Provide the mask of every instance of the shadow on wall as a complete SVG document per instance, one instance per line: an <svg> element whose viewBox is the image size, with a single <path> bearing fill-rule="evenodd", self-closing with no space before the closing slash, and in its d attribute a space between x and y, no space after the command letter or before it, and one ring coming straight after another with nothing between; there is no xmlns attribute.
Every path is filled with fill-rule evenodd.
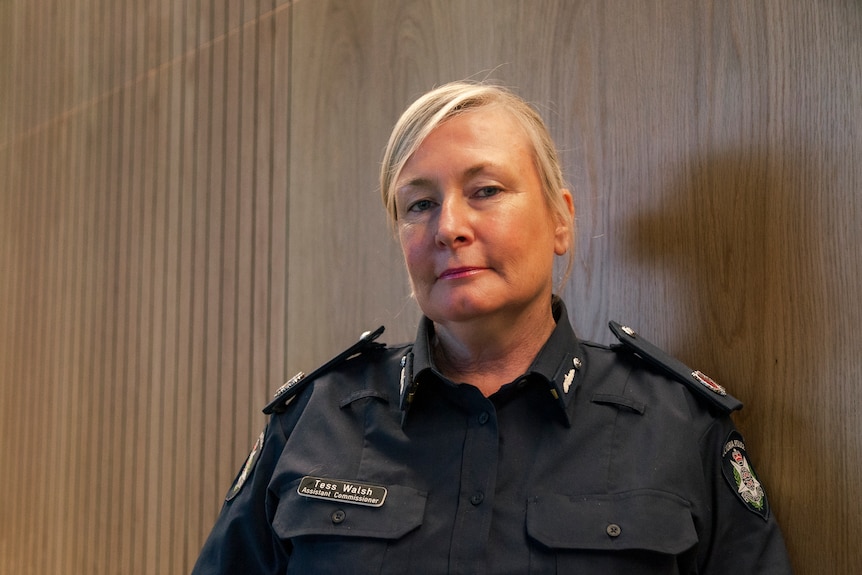
<svg viewBox="0 0 862 575"><path fill-rule="evenodd" d="M642 211L625 224L630 242L625 248L632 265L664 272L675 313L667 348L696 368L706 371L747 405L733 417L745 435L794 557L814 556L834 547L860 519L849 514L848 499L856 499L842 461L853 447L840 440L849 407L835 407L854 384L828 372L850 359L840 357L827 312L831 307L852 302L829 302L830 278L840 277L841 270L827 270L829 259L824 257L826 222L822 217L823 192L810 184L824 181L815 166L807 165L803 155L764 149L733 149L693 159L682 165L651 210ZM833 541L818 547L817 541Z"/></svg>

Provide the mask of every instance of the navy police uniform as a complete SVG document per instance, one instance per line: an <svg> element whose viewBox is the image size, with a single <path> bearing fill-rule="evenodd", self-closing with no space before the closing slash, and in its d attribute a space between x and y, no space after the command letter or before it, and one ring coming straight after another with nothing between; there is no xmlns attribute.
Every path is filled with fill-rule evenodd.
<svg viewBox="0 0 862 575"><path fill-rule="evenodd" d="M413 345L389 347L373 342L374 333L313 374L290 382L268 407L272 418L227 496L222 512L195 566L195 574L236 573L476 574L506 573L661 574L790 573L783 540L745 447L727 414L741 405L707 378L659 352L627 328L611 324L623 343L610 348L576 340L561 300L554 299L555 329L527 372L486 399L476 387L450 382L435 369L431 351L433 324L424 318Z"/></svg>

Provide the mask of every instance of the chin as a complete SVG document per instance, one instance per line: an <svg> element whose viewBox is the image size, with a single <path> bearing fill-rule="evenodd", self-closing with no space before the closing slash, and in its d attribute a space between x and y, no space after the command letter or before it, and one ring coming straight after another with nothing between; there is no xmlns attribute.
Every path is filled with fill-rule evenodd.
<svg viewBox="0 0 862 575"><path fill-rule="evenodd" d="M427 308L420 305L424 312L432 321L440 323L455 322L464 322L476 319L492 313L500 307L492 305L486 298L458 297L460 298L449 298L441 301L429 302Z"/></svg>

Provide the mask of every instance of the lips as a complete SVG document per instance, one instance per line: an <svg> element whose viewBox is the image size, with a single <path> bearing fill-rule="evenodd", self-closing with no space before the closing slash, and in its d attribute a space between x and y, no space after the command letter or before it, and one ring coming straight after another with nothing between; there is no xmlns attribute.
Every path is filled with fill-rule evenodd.
<svg viewBox="0 0 862 575"><path fill-rule="evenodd" d="M448 268L438 275L438 280L447 280L458 279L474 275L486 269L481 267L460 267L456 268Z"/></svg>

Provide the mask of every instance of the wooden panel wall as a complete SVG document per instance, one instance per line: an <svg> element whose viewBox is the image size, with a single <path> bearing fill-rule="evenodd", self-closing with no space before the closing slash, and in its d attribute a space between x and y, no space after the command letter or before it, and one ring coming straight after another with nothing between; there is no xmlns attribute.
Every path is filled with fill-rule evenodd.
<svg viewBox="0 0 862 575"><path fill-rule="evenodd" d="M0 135L0 239L3 275L0 279L0 388L2 392L0 455L7 469L0 476L0 573L187 573L236 468L265 421L258 408L274 384L284 378L286 354L285 328L290 24L289 6L273 2L79 1L3 2L2 131Z"/></svg>
<svg viewBox="0 0 862 575"><path fill-rule="evenodd" d="M748 405L737 417L765 480L799 573L853 573L862 562L854 535L862 530L862 500L856 495L862 470L862 355L854 334L862 321L862 7L856 0L797 3L774 1L477 0L450 2L388 0L11 0L0 3L0 456L0 573L187 573L240 463L264 421L259 409L285 377L323 361L370 327L386 323L388 342L412 337L417 314L376 193L376 172L383 144L400 110L420 92L450 79L493 76L540 106L561 148L578 207L579 260L564 295L581 336L608 343L607 319L621 319L725 384Z"/></svg>

